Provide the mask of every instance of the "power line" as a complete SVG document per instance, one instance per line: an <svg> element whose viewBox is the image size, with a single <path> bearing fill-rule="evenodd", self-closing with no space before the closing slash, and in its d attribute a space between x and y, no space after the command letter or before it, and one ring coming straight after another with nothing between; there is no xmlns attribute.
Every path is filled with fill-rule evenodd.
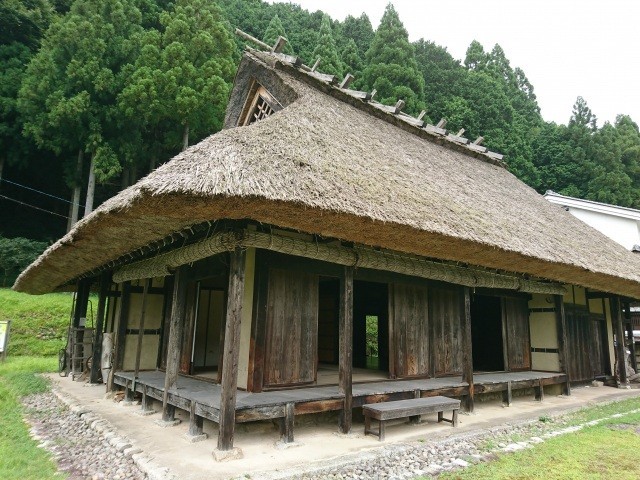
<svg viewBox="0 0 640 480"><path fill-rule="evenodd" d="M35 206L15 199L0 194L0 198L3 198L10 201L39 210L54 215L67 219L68 217L64 215Z"/></svg>
<svg viewBox="0 0 640 480"><path fill-rule="evenodd" d="M26 186L12 181L10 181L4 178L0 178L0 181L4 181L5 182L25 189L45 195L49 197L54 198L67 203L72 204L73 202L63 198L44 192L31 187ZM84 209L84 205L78 205Z"/></svg>

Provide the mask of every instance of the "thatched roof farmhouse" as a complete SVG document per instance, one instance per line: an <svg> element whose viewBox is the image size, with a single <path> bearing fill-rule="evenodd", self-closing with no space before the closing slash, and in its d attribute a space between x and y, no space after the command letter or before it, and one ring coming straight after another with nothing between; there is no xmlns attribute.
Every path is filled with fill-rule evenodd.
<svg viewBox="0 0 640 480"><path fill-rule="evenodd" d="M351 429L351 409L373 401L443 395L465 398L466 408L473 408L473 394L533 387L541 399L545 389L560 385L568 395L572 382L614 377L613 335L624 338L623 306L640 297L640 258L548 201L509 172L499 155L457 133L402 113L402 101L395 106L380 105L370 93L350 90L347 83L304 65L296 58L273 51L248 50L241 61L228 107L224 130L194 145L93 211L22 273L13 289L35 294L78 288L73 328L79 328L91 283L99 279L101 293L94 353L100 349L103 331L115 337L112 382L125 388L128 396L142 392L144 409L152 399L163 402L163 420L172 421L174 408L192 408L193 431L202 433L202 417L219 423L219 451L232 449L234 422L280 418L285 439L292 440L293 414L340 409L342 431ZM377 319L376 350L364 345L365 317ZM210 399L189 395L193 382L209 382ZM377 372L379 382L358 384L358 371ZM171 390L182 381L182 391Z"/></svg>

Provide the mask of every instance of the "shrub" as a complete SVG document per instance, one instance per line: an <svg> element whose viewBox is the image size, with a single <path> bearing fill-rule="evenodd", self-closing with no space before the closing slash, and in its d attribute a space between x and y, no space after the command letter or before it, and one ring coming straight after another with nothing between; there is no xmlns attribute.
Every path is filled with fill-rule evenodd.
<svg viewBox="0 0 640 480"><path fill-rule="evenodd" d="M13 238L7 238L0 236L0 276L1 274L0 285L3 287L11 286L21 271L37 258L44 250L47 246L46 243L19 237Z"/></svg>

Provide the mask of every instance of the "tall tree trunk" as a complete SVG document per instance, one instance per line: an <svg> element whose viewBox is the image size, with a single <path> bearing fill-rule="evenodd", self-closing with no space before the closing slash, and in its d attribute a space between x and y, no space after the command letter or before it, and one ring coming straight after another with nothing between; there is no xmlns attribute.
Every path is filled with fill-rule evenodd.
<svg viewBox="0 0 640 480"><path fill-rule="evenodd" d="M189 144L189 123L187 122L186 121L183 133L183 146L182 151L186 150L188 148Z"/></svg>
<svg viewBox="0 0 640 480"><path fill-rule="evenodd" d="M2 156L0 156L0 191L2 188L2 181L3 169L5 161L5 158Z"/></svg>
<svg viewBox="0 0 640 480"><path fill-rule="evenodd" d="M122 190L126 189L129 185L130 173L129 167L125 167L122 171L121 178L121 190Z"/></svg>
<svg viewBox="0 0 640 480"><path fill-rule="evenodd" d="M149 164L149 172L152 172L156 167L156 160L155 156L151 156Z"/></svg>
<svg viewBox="0 0 640 480"><path fill-rule="evenodd" d="M84 215L85 217L91 213L93 209L93 205L95 189L95 157L94 153L91 153L91 157L90 164L88 181L86 198Z"/></svg>
<svg viewBox="0 0 640 480"><path fill-rule="evenodd" d="M77 223L79 212L79 204L81 193L82 184L81 180L82 176L82 166L84 157L84 153L81 148L78 153L78 156L74 178L74 183L72 195L72 200L71 211L68 222L67 231L68 231Z"/></svg>

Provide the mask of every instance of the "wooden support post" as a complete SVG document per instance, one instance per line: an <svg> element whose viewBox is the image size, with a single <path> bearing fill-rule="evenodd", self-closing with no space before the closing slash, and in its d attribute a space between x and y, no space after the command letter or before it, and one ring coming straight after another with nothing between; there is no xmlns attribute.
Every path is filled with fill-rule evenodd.
<svg viewBox="0 0 640 480"><path fill-rule="evenodd" d="M351 431L352 423L352 373L353 353L352 349L353 343L353 278L354 268L348 266L344 268L344 275L340 282L340 288L339 333L339 390L340 394L344 395L344 404L340 415L339 426L341 432L347 434Z"/></svg>
<svg viewBox="0 0 640 480"><path fill-rule="evenodd" d="M83 279L78 282L78 286L76 296L76 303L74 308L73 325L74 328L80 328L80 318L86 318L88 303L89 296L90 292L90 279Z"/></svg>
<svg viewBox="0 0 640 480"><path fill-rule="evenodd" d="M538 384L535 388L534 386L535 394L535 399L541 402L544 400L544 390L543 386L542 379L540 379Z"/></svg>
<svg viewBox="0 0 640 480"><path fill-rule="evenodd" d="M86 319L90 290L90 285L91 279L83 279L78 282L73 318L73 328L77 329L71 332L72 338L71 338L69 355L68 356L69 368L73 379L84 371L84 332L79 328L84 328L86 324ZM83 318L85 322L81 322Z"/></svg>
<svg viewBox="0 0 640 480"><path fill-rule="evenodd" d="M125 348L126 332L128 324L128 319L131 290L131 283L128 281L123 283L120 307L120 313L118 323L117 335L115 341L115 356L112 369L114 373L121 369L123 365Z"/></svg>
<svg viewBox="0 0 640 480"><path fill-rule="evenodd" d="M180 356L181 353L180 348L182 341L185 320L187 284L188 276L188 265L182 265L176 271L174 277L170 319L168 335L168 341L163 399L163 408L162 421L167 422L173 422L175 419L175 406L168 404L169 393L171 389L175 387L178 376Z"/></svg>
<svg viewBox="0 0 640 480"><path fill-rule="evenodd" d="M507 381L507 389L503 391L502 395L503 397L503 403L507 406L511 406L512 402L512 385L511 381Z"/></svg>
<svg viewBox="0 0 640 480"><path fill-rule="evenodd" d="M620 387L628 387L628 381L626 372L625 355L626 348L624 338L624 330L621 305L620 299L616 296L612 296L610 299L610 308L616 331L616 349L618 364L618 379Z"/></svg>
<svg viewBox="0 0 640 480"><path fill-rule="evenodd" d="M147 390L147 385L143 385L142 390L141 412L139 413L142 415L150 415L156 412L153 409L153 399L148 395Z"/></svg>
<svg viewBox="0 0 640 480"><path fill-rule="evenodd" d="M567 333L565 313L563 295L555 295L554 298L556 321L558 344L559 363L566 376L566 382L563 386L563 395L571 395L571 379L569 369L569 358Z"/></svg>
<svg viewBox="0 0 640 480"><path fill-rule="evenodd" d="M469 287L462 287L461 291L462 313L462 353L462 383L468 383L469 392L465 399L465 410L470 413L474 411L474 390L473 367L472 344L471 318L470 305L470 291Z"/></svg>
<svg viewBox="0 0 640 480"><path fill-rule="evenodd" d="M627 337L628 345L630 352L630 358L632 367L636 373L638 373L638 369L633 331L633 325L631 317L631 310L629 302L625 302L624 307L625 322L627 329Z"/></svg>
<svg viewBox="0 0 640 480"><path fill-rule="evenodd" d="M233 450L233 445L235 425L235 413L240 343L240 337L245 274L246 250L236 246L234 251L230 253L230 264L229 281L223 359L218 442L217 446L218 450L223 452Z"/></svg>
<svg viewBox="0 0 640 480"><path fill-rule="evenodd" d="M281 441L285 443L294 443L294 403L287 403L285 406L285 416L279 419L280 421L280 429Z"/></svg>
<svg viewBox="0 0 640 480"><path fill-rule="evenodd" d="M94 340L93 344L92 359L90 375L90 383L101 383L101 364L103 330L106 306L109 291L112 283L110 272L105 272L101 275L100 284L99 297L96 318Z"/></svg>
<svg viewBox="0 0 640 480"><path fill-rule="evenodd" d="M202 435L203 431L203 417L196 414L196 402L192 401L190 405L190 421L188 433L189 435L194 436Z"/></svg>
<svg viewBox="0 0 640 480"><path fill-rule="evenodd" d="M146 305L149 288L150 288L152 283L152 279L147 279L144 285L142 301L140 318L138 328L138 332L136 353L134 371L134 389L139 375L140 364L141 360L142 343L144 334L144 330L146 311Z"/></svg>
<svg viewBox="0 0 640 480"><path fill-rule="evenodd" d="M133 401L135 394L135 379L133 380L128 380L126 381L125 390L125 395L123 400L123 404L126 405L130 405Z"/></svg>
<svg viewBox="0 0 640 480"><path fill-rule="evenodd" d="M196 414L196 402L191 400L190 407L190 419L188 432L185 434L185 438L192 443L202 441L208 438L208 434L204 433L203 428L204 418L201 416Z"/></svg>

